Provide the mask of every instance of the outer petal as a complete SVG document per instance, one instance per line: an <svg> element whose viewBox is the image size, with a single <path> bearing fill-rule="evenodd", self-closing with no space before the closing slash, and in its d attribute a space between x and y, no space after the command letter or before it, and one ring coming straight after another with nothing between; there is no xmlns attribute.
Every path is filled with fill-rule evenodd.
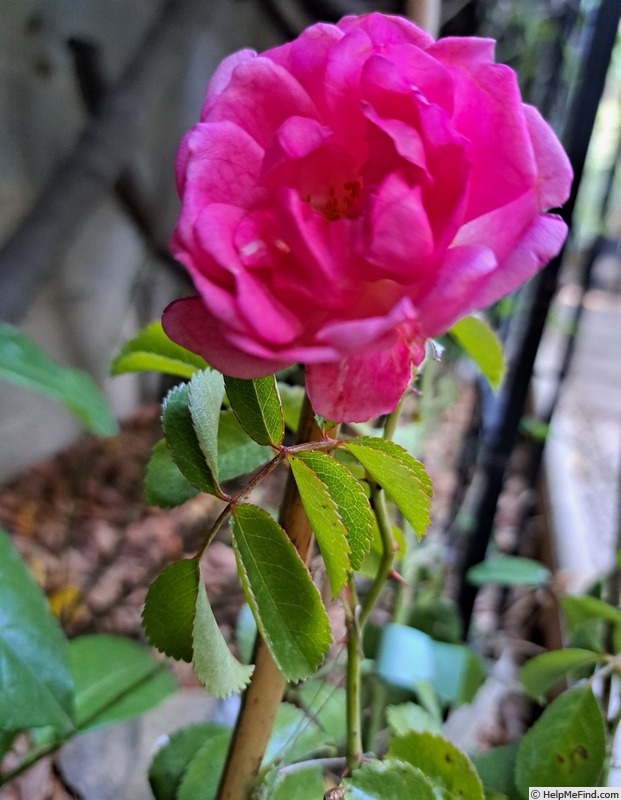
<svg viewBox="0 0 621 800"><path fill-rule="evenodd" d="M444 333L456 321L463 316L480 307L479 300L481 289L495 268L497 263L492 251L484 247L475 245L449 248L443 263L436 274L432 285L424 296L416 301L421 333L427 338Z"/></svg>
<svg viewBox="0 0 621 800"><path fill-rule="evenodd" d="M410 21L402 17L382 14L377 12L357 16L348 16L341 19L337 26L344 31L349 31L356 28L360 28L366 32L376 46L382 46L390 44L400 44L406 42L422 48L430 47L434 41L432 37Z"/></svg>
<svg viewBox="0 0 621 800"><path fill-rule="evenodd" d="M209 364L226 375L245 379L261 377L290 366L292 362L262 359L247 354L228 341L219 322L207 310L199 298L186 298L172 302L164 311L162 322L165 332L173 341L205 358Z"/></svg>
<svg viewBox="0 0 621 800"><path fill-rule="evenodd" d="M345 422L362 422L385 413L390 413L396 406L411 378L411 359L409 347L403 341L397 341L393 348L349 357L341 362L313 364L306 367L306 387L314 412L332 421Z"/></svg>
<svg viewBox="0 0 621 800"><path fill-rule="evenodd" d="M249 49L243 49L230 55L219 64L208 84L205 98L206 102L223 91L228 85L234 70L239 64L249 61L257 57L256 51Z"/></svg>
<svg viewBox="0 0 621 800"><path fill-rule="evenodd" d="M243 62L234 69L226 89L220 94L210 99L204 108L203 121L228 120L236 124L252 136L263 149L267 146L275 132L285 120L294 115L317 118L317 110L306 92L295 78L288 71L267 58L259 56L248 62Z"/></svg>
<svg viewBox="0 0 621 800"><path fill-rule="evenodd" d="M545 121L537 109L525 104L524 111L534 150L537 168L537 185L540 210L545 210L562 205L569 196L573 176L573 172L568 157L551 128Z"/></svg>

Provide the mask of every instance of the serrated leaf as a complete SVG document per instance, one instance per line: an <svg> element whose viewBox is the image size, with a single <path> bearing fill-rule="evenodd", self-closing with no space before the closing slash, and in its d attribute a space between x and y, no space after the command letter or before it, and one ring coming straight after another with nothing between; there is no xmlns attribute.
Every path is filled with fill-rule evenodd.
<svg viewBox="0 0 621 800"><path fill-rule="evenodd" d="M389 705L386 709L386 717L391 733L398 736L407 734L411 731L427 731L433 733L441 733L441 726L438 720L427 710L411 701L397 705Z"/></svg>
<svg viewBox="0 0 621 800"><path fill-rule="evenodd" d="M69 666L69 653L67 643L56 618L52 615L43 593L35 583L23 560L14 547L8 535L0 528L0 729L9 731L32 727L51 725L59 732L66 733L73 729L74 708L73 701L73 682Z"/></svg>
<svg viewBox="0 0 621 800"><path fill-rule="evenodd" d="M163 665L155 661L149 649L127 638L103 634L73 638L70 643L70 661L75 687L76 727L82 731L135 717L154 707L179 688L176 681Z"/></svg>
<svg viewBox="0 0 621 800"><path fill-rule="evenodd" d="M197 558L193 558L176 562L165 569L152 584L148 591L142 616L143 625L148 639L158 650L175 659L191 662L193 654L193 630L200 579L200 571Z"/></svg>
<svg viewBox="0 0 621 800"><path fill-rule="evenodd" d="M355 572L359 570L370 548L373 535L373 527L375 519L365 492L358 481L345 466L326 454L318 451L299 452L296 457L310 467L326 487L329 494L336 505L338 513L345 528L350 550L351 569Z"/></svg>
<svg viewBox="0 0 621 800"><path fill-rule="evenodd" d="M263 509L245 504L233 507L232 540L246 598L253 611L259 630L279 668L288 680L296 681L309 676L318 668L329 648L331 642L330 625L318 591L298 553L281 527Z"/></svg>
<svg viewBox="0 0 621 800"><path fill-rule="evenodd" d="M505 365L502 346L497 336L486 322L478 317L468 316L456 323L450 328L449 333L477 365L493 390L497 389L503 377Z"/></svg>
<svg viewBox="0 0 621 800"><path fill-rule="evenodd" d="M221 481L225 481L250 472L269 461L275 454L270 448L258 444L247 434L238 421L232 410L221 411L218 434L218 473Z"/></svg>
<svg viewBox="0 0 621 800"><path fill-rule="evenodd" d="M243 428L258 443L264 445L280 445L284 436L284 418L277 386L275 376L271 375L266 377L249 380L225 377L226 392L231 406Z"/></svg>
<svg viewBox="0 0 621 800"><path fill-rule="evenodd" d="M606 737L605 724L600 707L590 687L582 686L565 692L546 708L541 716L522 738L519 746L516 767L516 786L526 797L530 786L586 787L596 786L604 765L606 754Z"/></svg>
<svg viewBox="0 0 621 800"><path fill-rule="evenodd" d="M269 793L268 800L320 800L324 793L323 775L321 765L311 765L298 769L293 772L277 776Z"/></svg>
<svg viewBox="0 0 621 800"><path fill-rule="evenodd" d="M188 387L185 383L172 389L165 398L163 405L162 426L169 452L180 471L192 485L201 491L218 496L223 496L217 480L217 472L207 463L197 436L189 406L188 393Z"/></svg>
<svg viewBox="0 0 621 800"><path fill-rule="evenodd" d="M337 507L326 486L312 469L303 460L290 456L289 461L306 515L317 540L325 566L333 597L336 596L346 581L351 568L349 557L350 549L346 530Z"/></svg>
<svg viewBox="0 0 621 800"><path fill-rule="evenodd" d="M421 464L395 443L380 438L365 437L358 439L353 439L345 442L344 447L352 452L369 473L384 490L412 527L420 541L430 521L429 513L431 490L431 483Z"/></svg>
<svg viewBox="0 0 621 800"><path fill-rule="evenodd" d="M231 737L231 731L225 731L211 737L195 754L188 766L182 778L177 791L176 800L214 800L223 770Z"/></svg>
<svg viewBox="0 0 621 800"><path fill-rule="evenodd" d="M178 468L171 455L165 440L161 440L153 446L151 457L147 465L144 482L144 496L148 505L164 508L175 508L195 496L198 492L197 488L192 485Z"/></svg>
<svg viewBox="0 0 621 800"><path fill-rule="evenodd" d="M516 556L504 555L490 557L469 569L467 575L468 582L476 586L481 586L487 584L496 584L507 587L518 586L525 586L535 588L545 586L550 582L551 574L549 570L540 563L531 559Z"/></svg>
<svg viewBox="0 0 621 800"><path fill-rule="evenodd" d="M207 370L194 374L188 386L188 405L197 438L206 463L217 485L218 477L218 431L222 401L224 394L224 380L221 374L213 370Z"/></svg>
<svg viewBox="0 0 621 800"><path fill-rule="evenodd" d="M457 798L468 798L468 800L484 800L484 794L481 782L472 763L466 755L459 750L450 742L438 735L427 732L411 732L403 736L391 737L389 741L388 757L408 762L422 771L431 783L436 791L440 793L444 792Z"/></svg>
<svg viewBox="0 0 621 800"><path fill-rule="evenodd" d="M281 400L285 425L293 432L297 432L303 404L306 392L303 386L293 386L282 382L278 382L278 388Z"/></svg>
<svg viewBox="0 0 621 800"><path fill-rule="evenodd" d="M78 418L85 428L100 436L112 436L118 432L118 425L106 398L91 378L83 371L58 365L37 345L13 326L0 322L0 378L9 382L47 396L63 404L65 408Z"/></svg>
<svg viewBox="0 0 621 800"><path fill-rule="evenodd" d="M553 687L571 671L583 666L595 664L603 659L601 655L592 651L576 648L567 648L541 654L532 658L524 664L519 673L519 678L527 694L539 702L543 702L547 691Z"/></svg>
<svg viewBox="0 0 621 800"><path fill-rule="evenodd" d="M343 780L343 784L347 789L346 798L353 800L396 800L396 798L410 798L418 800L435 800L435 796L431 782L427 778L421 771L410 764L400 760L389 760L382 762L374 760L364 764L349 777Z"/></svg>
<svg viewBox="0 0 621 800"><path fill-rule="evenodd" d="M196 676L209 692L214 696L221 699L242 691L248 683L255 666L241 664L232 654L218 626L207 598L204 585L201 580L199 583L193 632L193 665Z"/></svg>
<svg viewBox="0 0 621 800"><path fill-rule="evenodd" d="M150 323L138 332L136 336L124 344L118 354L114 359L111 366L111 375L118 375L131 372L154 371L178 376L182 378L190 378L194 373L207 367L206 362L199 356L171 341L165 333L159 320Z"/></svg>
<svg viewBox="0 0 621 800"><path fill-rule="evenodd" d="M155 800L176 800L177 792L180 783L191 760L202 747L206 746L208 741L217 735L228 732L226 728L222 725L210 723L191 725L173 733L153 758L149 767L148 774L149 783Z"/></svg>

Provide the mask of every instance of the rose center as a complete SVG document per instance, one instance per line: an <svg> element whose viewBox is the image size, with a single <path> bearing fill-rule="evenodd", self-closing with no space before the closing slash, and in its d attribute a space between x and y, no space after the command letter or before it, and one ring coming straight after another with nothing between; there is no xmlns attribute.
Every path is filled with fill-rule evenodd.
<svg viewBox="0 0 621 800"><path fill-rule="evenodd" d="M328 221L334 221L342 218L355 216L353 207L362 187L361 181L356 179L347 181L340 185L329 185L326 193L319 195L306 194L301 198L313 208L321 212Z"/></svg>

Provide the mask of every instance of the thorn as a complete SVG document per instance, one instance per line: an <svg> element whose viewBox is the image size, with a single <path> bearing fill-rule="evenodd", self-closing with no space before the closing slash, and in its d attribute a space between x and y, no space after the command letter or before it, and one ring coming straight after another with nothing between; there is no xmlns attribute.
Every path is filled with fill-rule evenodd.
<svg viewBox="0 0 621 800"><path fill-rule="evenodd" d="M397 582L404 586L408 585L407 581L403 577L403 576L394 569L391 569L388 575L388 578Z"/></svg>

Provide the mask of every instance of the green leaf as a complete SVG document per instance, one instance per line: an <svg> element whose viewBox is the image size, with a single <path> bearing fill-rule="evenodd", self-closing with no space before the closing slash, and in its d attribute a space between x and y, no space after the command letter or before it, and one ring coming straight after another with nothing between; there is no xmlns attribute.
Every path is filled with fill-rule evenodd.
<svg viewBox="0 0 621 800"><path fill-rule="evenodd" d="M14 547L8 534L0 530L0 729L9 731L32 727L51 725L63 734L73 730L73 683L70 671L67 642L41 591L34 581L23 560Z"/></svg>
<svg viewBox="0 0 621 800"><path fill-rule="evenodd" d="M296 681L311 675L321 663L331 644L330 625L318 591L298 553L281 527L263 509L246 504L233 507L232 541L246 598L253 611L258 627L277 665L289 681Z"/></svg>
<svg viewBox="0 0 621 800"><path fill-rule="evenodd" d="M347 441L344 446L355 455L369 473L385 491L411 526L420 540L425 533L430 520L429 513L431 490L431 483L421 464L395 443L380 438L364 437Z"/></svg>
<svg viewBox="0 0 621 800"><path fill-rule="evenodd" d="M155 800L176 800L178 788L190 762L199 750L206 745L213 737L228 732L224 726L213 723L191 725L173 733L165 744L156 754L151 762L148 773L149 783Z"/></svg>
<svg viewBox="0 0 621 800"><path fill-rule="evenodd" d="M350 549L351 570L355 571L359 570L371 546L375 519L367 497L359 482L344 465L324 453L317 451L299 452L296 457L314 472L326 488L336 507L345 530Z"/></svg>
<svg viewBox="0 0 621 800"><path fill-rule="evenodd" d="M263 767L275 762L290 763L310 758L314 754L325 749L333 743L329 735L322 731L312 717L293 705L285 702L280 704L263 761Z"/></svg>
<svg viewBox="0 0 621 800"><path fill-rule="evenodd" d="M149 640L158 650L175 659L191 662L193 655L193 631L200 580L200 571L197 557L176 562L164 570L152 584L148 591L142 616L144 630Z"/></svg>
<svg viewBox="0 0 621 800"><path fill-rule="evenodd" d="M200 447L206 463L216 482L218 478L218 431L222 402L224 394L224 380L221 374L212 370L207 370L195 374L188 385L188 404L193 424Z"/></svg>
<svg viewBox="0 0 621 800"><path fill-rule="evenodd" d="M437 719L428 711L419 705L412 702L407 702L397 705L389 705L386 709L386 714L388 725L392 734L399 736L404 735L412 731L427 731L433 733L441 733L441 725Z"/></svg>
<svg viewBox="0 0 621 800"><path fill-rule="evenodd" d="M486 322L477 317L469 316L456 323L450 328L449 333L477 365L489 383L492 389L497 389L502 379L505 367L502 346L496 335Z"/></svg>
<svg viewBox="0 0 621 800"><path fill-rule="evenodd" d="M495 792L512 800L522 800L515 785L515 768L518 746L518 742L514 742L507 745L496 747L483 753L474 755L472 759L486 792Z"/></svg>
<svg viewBox="0 0 621 800"><path fill-rule="evenodd" d="M384 549L380 533L375 518L373 519L371 545L369 551L366 555L358 571L363 577L370 579L375 579L382 560ZM392 525L392 534L396 545L395 560L395 565L404 558L407 547L406 540L403 531L398 526Z"/></svg>
<svg viewBox="0 0 621 800"><path fill-rule="evenodd" d="M163 508L173 508L182 504L196 495L198 491L185 477L173 460L165 440L161 440L154 445L151 457L147 466L144 482L144 494L147 504Z"/></svg>
<svg viewBox="0 0 621 800"><path fill-rule="evenodd" d="M280 445L284 436L284 418L277 386L275 376L271 375L266 377L249 380L225 377L226 392L231 406L243 428L258 443L264 445Z"/></svg>
<svg viewBox="0 0 621 800"><path fill-rule="evenodd" d="M214 735L195 753L184 774L178 788L176 800L214 800L223 770L231 736L230 730Z"/></svg>
<svg viewBox="0 0 621 800"><path fill-rule="evenodd" d="M60 366L51 360L41 348L11 325L0 322L0 378L49 397L63 404L67 410L74 414L87 429L100 436L112 436L118 432L118 425L107 400L92 379L84 371Z"/></svg>
<svg viewBox="0 0 621 800"><path fill-rule="evenodd" d="M425 775L411 764L396 760L390 760L382 762L374 760L364 764L349 777L343 780L343 784L347 789L346 799L357 800L396 800L396 798L410 798L417 800L436 800L432 785Z"/></svg>
<svg viewBox="0 0 621 800"><path fill-rule="evenodd" d="M304 387L300 386L293 386L282 382L278 382L278 386L285 424L292 432L296 433L298 429L305 393Z"/></svg>
<svg viewBox="0 0 621 800"><path fill-rule="evenodd" d="M206 362L199 356L171 341L166 335L159 321L154 321L145 326L135 337L125 343L113 361L111 367L111 375L118 375L131 372L148 371L155 371L178 376L182 378L190 378L194 373L207 367Z"/></svg>
<svg viewBox="0 0 621 800"><path fill-rule="evenodd" d="M484 800L483 787L473 765L466 755L459 750L451 743L438 735L426 732L411 732L403 736L392 737L389 741L388 757L406 761L421 770L427 777L437 792L448 793L449 797L464 798L471 800ZM541 785L534 783L530 785Z"/></svg>
<svg viewBox="0 0 621 800"><path fill-rule="evenodd" d="M0 763L6 753L10 751L18 731L6 731L0 730Z"/></svg>
<svg viewBox="0 0 621 800"><path fill-rule="evenodd" d="M543 702L547 691L552 688L571 671L582 666L595 664L603 659L601 655L591 651L575 648L568 648L561 650L551 651L532 658L520 669L519 678L527 694L538 702Z"/></svg>
<svg viewBox="0 0 621 800"><path fill-rule="evenodd" d="M468 582L476 586L481 586L487 584L496 584L507 587L522 586L537 588L548 584L551 577L550 571L540 563L531 559L514 556L501 555L491 557L469 569L467 575Z"/></svg>
<svg viewBox="0 0 621 800"><path fill-rule="evenodd" d="M582 787L597 786L604 764L606 752L606 741L605 724L600 707L590 687L582 686L565 692L546 708L541 716L522 738L519 746L516 767L516 785L526 797L530 786Z"/></svg>
<svg viewBox="0 0 621 800"><path fill-rule="evenodd" d="M156 662L149 649L125 638L103 634L78 637L70 641L70 659L75 687L76 717L76 727L83 731L105 724L129 719L145 712L158 704L178 688L176 681L163 665Z"/></svg>
<svg viewBox="0 0 621 800"><path fill-rule="evenodd" d="M188 387L185 383L172 389L163 401L162 426L168 448L171 456L181 472L191 484L201 491L220 496L221 492L217 480L217 476L206 462L194 428L188 402Z"/></svg>
<svg viewBox="0 0 621 800"><path fill-rule="evenodd" d="M325 566L333 597L336 596L346 581L351 568L349 557L350 549L346 530L334 501L330 495L326 486L312 469L301 460L290 456L289 461L306 515L317 540Z"/></svg>
<svg viewBox="0 0 621 800"><path fill-rule="evenodd" d="M344 712L346 704L346 694L345 689L318 679L311 679L297 687L296 692L299 704L308 712L335 745L345 744L346 730L346 722Z"/></svg>
<svg viewBox="0 0 621 800"><path fill-rule="evenodd" d="M434 668L432 684L441 701L452 706L472 702L477 691L485 678L485 669L479 657L468 647L464 645L433 641L432 645Z"/></svg>
<svg viewBox="0 0 621 800"><path fill-rule="evenodd" d="M238 421L234 413L229 410L221 411L218 434L218 472L220 480L224 481L250 472L269 461L275 455L271 449L260 445L250 438Z"/></svg>
<svg viewBox="0 0 621 800"><path fill-rule="evenodd" d="M193 634L193 665L196 676L209 692L214 696L221 699L243 690L249 681L254 669L254 665L243 665L233 656L219 628L209 604L203 582L199 583Z"/></svg>
<svg viewBox="0 0 621 800"><path fill-rule="evenodd" d="M618 608L598 598L587 595L567 595L561 598L561 603L568 625L572 628L584 622L599 619L616 624L621 623L621 609Z"/></svg>
<svg viewBox="0 0 621 800"><path fill-rule="evenodd" d="M320 765L311 765L298 769L294 772L277 776L272 789L268 796L268 800L320 800L324 793L324 788L322 769Z"/></svg>

